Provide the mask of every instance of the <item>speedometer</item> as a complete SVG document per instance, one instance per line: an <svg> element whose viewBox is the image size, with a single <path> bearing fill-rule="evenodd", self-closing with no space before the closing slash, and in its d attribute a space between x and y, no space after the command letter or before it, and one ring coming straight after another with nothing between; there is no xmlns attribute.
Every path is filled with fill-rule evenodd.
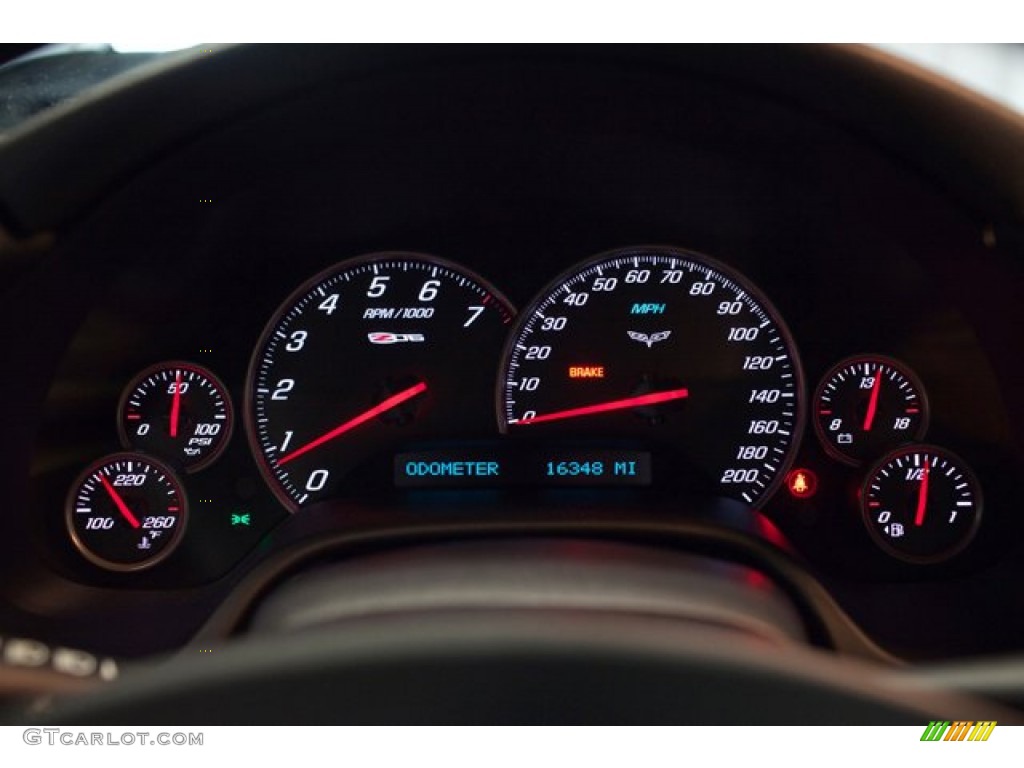
<svg viewBox="0 0 1024 768"><path fill-rule="evenodd" d="M506 348L498 397L498 420L503 433L541 439L628 440L646 445L660 460L663 486L685 476L718 493L756 506L772 492L791 461L803 423L803 378L798 356L787 327L769 302L742 276L710 258L671 247L637 247L608 252L578 266L554 280L521 316Z"/></svg>

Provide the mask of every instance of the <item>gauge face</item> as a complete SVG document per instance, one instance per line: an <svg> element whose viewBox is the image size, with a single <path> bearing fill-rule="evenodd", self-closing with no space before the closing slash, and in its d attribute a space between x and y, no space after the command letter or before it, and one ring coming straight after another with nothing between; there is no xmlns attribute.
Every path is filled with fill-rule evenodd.
<svg viewBox="0 0 1024 768"><path fill-rule="evenodd" d="M269 485L290 510L343 492L347 478L360 463L381 456L415 438L465 438L494 436L493 379L501 347L514 312L502 295L477 276L452 263L419 254L387 253L370 255L336 265L303 285L282 305L268 325L254 355L248 375L246 421L250 439Z"/></svg>
<svg viewBox="0 0 1024 768"><path fill-rule="evenodd" d="M717 493L755 505L769 496L790 462L802 424L802 374L795 348L784 324L767 301L741 276L709 258L667 247L639 247L603 254L556 279L520 318L505 353L498 396L499 425L510 434L638 440L671 461L660 463L675 472L696 472L700 483Z"/></svg>
<svg viewBox="0 0 1024 768"><path fill-rule="evenodd" d="M223 384L208 370L190 363L169 362L156 365L142 372L127 387L119 407L118 422L122 443L127 447L157 456L189 472L194 472L207 466L217 458L226 446L232 430L233 416L229 397Z"/></svg>
<svg viewBox="0 0 1024 768"><path fill-rule="evenodd" d="M848 464L856 465L876 459L887 451L923 437L928 425L928 405L924 390L917 377L908 367L893 359L875 355L864 355L846 359L835 366L826 374L817 390L813 406L816 432L823 445L832 456Z"/></svg>
<svg viewBox="0 0 1024 768"><path fill-rule="evenodd" d="M949 452L933 446L917 445L899 449L885 456L870 472L861 493L861 505L865 523L875 542L887 553L909 562L928 563L947 559L963 549L973 537L979 524L982 508L981 489L976 477L962 460Z"/></svg>
<svg viewBox="0 0 1024 768"><path fill-rule="evenodd" d="M66 506L66 524L73 543L84 557L94 564L113 571L136 571L153 566L168 556L179 543L185 527L187 504L183 489L170 468L161 462L139 454L123 453L109 456L90 465L79 477L70 490Z"/></svg>

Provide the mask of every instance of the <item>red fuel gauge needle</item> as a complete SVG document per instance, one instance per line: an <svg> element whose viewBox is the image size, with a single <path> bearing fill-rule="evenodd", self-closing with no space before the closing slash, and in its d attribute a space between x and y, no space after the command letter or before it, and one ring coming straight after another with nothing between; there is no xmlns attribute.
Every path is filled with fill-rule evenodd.
<svg viewBox="0 0 1024 768"><path fill-rule="evenodd" d="M882 376L880 367L876 373L863 426L863 431L871 431L876 414L879 394Z"/></svg>
<svg viewBox="0 0 1024 768"><path fill-rule="evenodd" d="M924 523L927 504L930 467L929 458L925 459L921 481L919 488L915 518L915 526L921 527Z"/></svg>
<svg viewBox="0 0 1024 768"><path fill-rule="evenodd" d="M427 390L426 382L420 382L388 398L335 428L278 459L278 465L283 465L366 422Z"/></svg>
<svg viewBox="0 0 1024 768"><path fill-rule="evenodd" d="M107 493L111 498L121 514L130 525L136 529L140 528L140 523L121 497L103 474L99 474L98 476Z"/></svg>
<svg viewBox="0 0 1024 768"><path fill-rule="evenodd" d="M565 419L605 412L632 408L647 405L657 404L688 397L688 389L683 388L654 393L550 413L518 420L515 424L522 425Z"/></svg>
<svg viewBox="0 0 1024 768"><path fill-rule="evenodd" d="M177 437L180 413L181 383L181 371L177 370L175 376L175 382L170 415L170 437Z"/></svg>

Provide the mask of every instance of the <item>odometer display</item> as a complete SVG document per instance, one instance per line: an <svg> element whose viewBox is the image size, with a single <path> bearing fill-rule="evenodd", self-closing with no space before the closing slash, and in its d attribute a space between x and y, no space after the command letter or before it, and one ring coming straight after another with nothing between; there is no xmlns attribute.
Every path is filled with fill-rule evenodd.
<svg viewBox="0 0 1024 768"><path fill-rule="evenodd" d="M557 278L521 316L505 351L498 398L499 422L504 433L547 440L551 436L638 440L678 468L678 476L693 475L721 494L756 506L771 493L789 465L803 421L803 379L795 347L781 318L753 286L737 273L706 257L669 247L639 247L603 254ZM672 475L655 482L672 483Z"/></svg>

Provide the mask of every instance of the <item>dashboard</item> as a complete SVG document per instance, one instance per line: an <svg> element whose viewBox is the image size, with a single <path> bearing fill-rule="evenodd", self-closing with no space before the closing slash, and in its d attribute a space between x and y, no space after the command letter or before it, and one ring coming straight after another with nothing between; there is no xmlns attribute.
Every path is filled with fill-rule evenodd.
<svg viewBox="0 0 1024 768"><path fill-rule="evenodd" d="M155 112L102 113L113 143L137 159L135 137L159 122L191 124L125 170L102 166L116 149L101 142L64 169L72 192L82 174L99 173L98 192L73 205L53 191L50 227L30 224L46 193L19 200L9 176L0 181L9 232L0 310L6 374L0 388L5 437L0 547L0 618L4 631L125 658L144 658L186 647L239 587L296 552L319 563L421 543L513 538L596 539L671 548L693 524L754 539L806 574L880 655L920 661L1020 651L1024 647L1022 498L1024 369L1013 312L1024 290L1019 226L966 185L952 184L942 155L920 160L927 124L902 117L903 144L885 141L863 98L844 113L777 84L818 56L878 63L857 50L689 51L675 68L662 52L515 48L506 51L382 52L319 74L312 59L293 88L198 122L186 98L158 90ZM255 77L302 66L302 52L269 49ZM230 77L212 69L194 82L229 101ZM62 184L58 172L44 163L28 187ZM12 158L29 139L0 148Z"/></svg>

